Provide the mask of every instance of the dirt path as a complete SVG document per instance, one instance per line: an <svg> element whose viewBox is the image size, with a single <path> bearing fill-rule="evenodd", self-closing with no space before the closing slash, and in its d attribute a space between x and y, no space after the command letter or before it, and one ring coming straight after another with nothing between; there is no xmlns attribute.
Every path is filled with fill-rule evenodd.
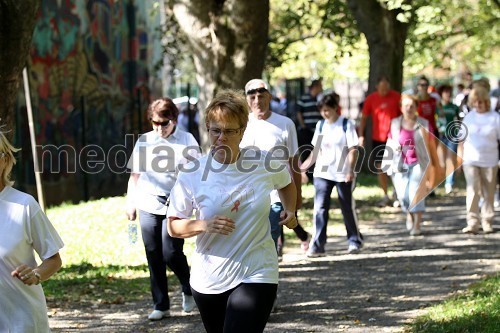
<svg viewBox="0 0 500 333"><path fill-rule="evenodd" d="M355 332L398 332L424 308L442 300L452 293L489 274L500 271L500 232L488 235L464 235L459 232L464 225L465 200L463 196L427 200L428 209L424 217L423 236L409 238L398 209L389 208L384 211L382 221L362 222L361 228L367 244L360 255L346 255L344 238L336 237L328 240L327 257L307 259L294 248L287 248L280 269L279 306L277 312L273 313L266 328L266 332ZM198 314L182 315L180 311L180 295L172 294L172 317L158 322L148 322L146 317L150 308L149 302L144 302L86 307L76 304L70 308L54 309L50 321L54 332L205 332ZM496 230L500 229L498 223L499 209L496 213ZM357 204L362 209L362 203Z"/></svg>

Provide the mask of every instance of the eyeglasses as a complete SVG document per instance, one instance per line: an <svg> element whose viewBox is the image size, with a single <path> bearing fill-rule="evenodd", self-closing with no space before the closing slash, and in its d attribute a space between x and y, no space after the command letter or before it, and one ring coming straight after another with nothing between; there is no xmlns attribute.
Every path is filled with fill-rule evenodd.
<svg viewBox="0 0 500 333"><path fill-rule="evenodd" d="M208 131L210 135L214 137L218 137L223 133L225 137L233 137L239 134L241 128L233 129L226 129L212 128L208 128Z"/></svg>
<svg viewBox="0 0 500 333"><path fill-rule="evenodd" d="M164 122L159 122L152 120L151 121L152 125L157 127L162 126L160 127L165 127L169 126L172 121L173 120L162 121Z"/></svg>
<svg viewBox="0 0 500 333"><path fill-rule="evenodd" d="M417 86L419 86L426 87L430 85L426 83L425 83L418 83Z"/></svg>
<svg viewBox="0 0 500 333"><path fill-rule="evenodd" d="M248 90L246 93L247 97L248 95L252 95L258 93L263 94L261 93L268 92L268 90L266 88L262 87L261 88L257 88Z"/></svg>

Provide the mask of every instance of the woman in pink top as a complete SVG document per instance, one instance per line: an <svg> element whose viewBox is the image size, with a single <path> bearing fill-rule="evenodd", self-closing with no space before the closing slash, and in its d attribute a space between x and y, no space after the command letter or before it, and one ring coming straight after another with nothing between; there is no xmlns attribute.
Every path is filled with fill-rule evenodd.
<svg viewBox="0 0 500 333"><path fill-rule="evenodd" d="M416 97L409 95L403 94L401 98L401 104L402 116L392 120L385 156L393 156L391 164L382 168L391 175L402 210L407 213L407 228L412 236L420 235L420 225L422 221L422 216L425 209L425 197L426 193L425 180L425 175L429 165L430 161L428 150L428 130L429 126L428 121L422 118L417 115L417 107L418 101Z"/></svg>

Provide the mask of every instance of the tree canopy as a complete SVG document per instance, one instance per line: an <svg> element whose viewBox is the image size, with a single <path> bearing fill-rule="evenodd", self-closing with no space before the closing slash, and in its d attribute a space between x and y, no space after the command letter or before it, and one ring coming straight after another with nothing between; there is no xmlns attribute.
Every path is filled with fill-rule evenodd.
<svg viewBox="0 0 500 333"><path fill-rule="evenodd" d="M405 51L404 60L405 77L412 76L429 67L442 68L451 75L465 67L477 72L489 70L494 75L499 75L499 24L499 2L490 0L474 0L465 2L460 0L426 1L422 0L407 1L399 0L321 0L317 1L297 0L271 0L270 44L266 71L273 77L278 77L285 73L295 73L291 69L296 68L298 72L330 78L350 75L354 74L363 79L368 79L367 61L368 47L359 27L359 18L353 16L352 7L382 6L391 11L397 11L396 17L400 22L409 24L407 37L404 42ZM374 14L362 21L371 20L375 24L383 25L381 17ZM310 69L312 63L316 66L317 74Z"/></svg>

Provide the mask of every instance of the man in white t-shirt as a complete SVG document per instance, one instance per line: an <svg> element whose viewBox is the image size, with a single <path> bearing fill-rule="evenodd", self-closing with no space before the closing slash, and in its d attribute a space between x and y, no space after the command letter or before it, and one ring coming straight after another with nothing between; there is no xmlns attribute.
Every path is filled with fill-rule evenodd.
<svg viewBox="0 0 500 333"><path fill-rule="evenodd" d="M260 150L269 152L283 163L287 163L297 190L297 202L296 207L300 208L302 199L301 192L301 176L298 164L299 159L298 152L297 134L295 125L291 119L272 112L270 106L272 96L268 89L268 85L262 79L252 79L245 85L245 93L247 101L251 111L248 124L239 147L256 147ZM276 190L271 193L271 208L269 217L271 224L271 231L272 237L277 246L279 256L281 251L284 239L283 237L279 240L282 228L279 228L280 214L283 209ZM293 229L302 243L301 246L304 251L307 251L310 239L310 235L299 225Z"/></svg>

